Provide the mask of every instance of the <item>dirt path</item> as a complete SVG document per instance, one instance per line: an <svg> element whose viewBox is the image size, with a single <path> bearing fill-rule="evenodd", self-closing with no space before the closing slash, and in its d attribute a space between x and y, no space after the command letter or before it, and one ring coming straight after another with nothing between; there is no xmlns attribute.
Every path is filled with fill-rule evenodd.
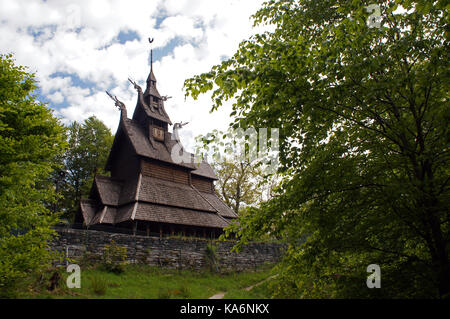
<svg viewBox="0 0 450 319"><path fill-rule="evenodd" d="M225 292L220 292L208 298L209 299L223 299L225 295Z"/></svg>
<svg viewBox="0 0 450 319"><path fill-rule="evenodd" d="M274 276L271 276L262 281L255 284L251 286L244 288L244 290L249 291L253 289L253 288L262 284L269 280L273 279L274 278L278 276L276 275L272 275ZM208 298L209 299L223 299L226 293L227 292L220 292Z"/></svg>
<svg viewBox="0 0 450 319"><path fill-rule="evenodd" d="M272 275L274 276L271 276L260 282L248 287L244 288L244 290L249 291L253 289L253 288L258 286L264 283L269 280L273 279L274 278L278 276L276 275Z"/></svg>

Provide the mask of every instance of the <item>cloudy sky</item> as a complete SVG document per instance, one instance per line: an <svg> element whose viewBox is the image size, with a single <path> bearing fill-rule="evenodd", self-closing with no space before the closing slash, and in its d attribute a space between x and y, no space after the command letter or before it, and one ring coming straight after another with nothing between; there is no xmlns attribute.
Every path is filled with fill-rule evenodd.
<svg viewBox="0 0 450 319"><path fill-rule="evenodd" d="M46 0L0 0L0 53L13 53L17 64L28 66L30 71L35 72L40 83L39 99L49 104L64 122L82 121L92 115L98 116L115 134L119 119L119 112L104 91L109 90L127 105L129 117L133 113L136 102L136 92L126 78L131 77L145 89L149 67L150 45L147 40L149 36L155 39L153 44L154 72L158 81L157 86L161 95L173 96L164 104L173 123L180 121L189 121L180 134L184 145L190 150L195 136L206 133L214 129L225 129L230 121L230 103L218 112L209 113L211 103L208 95L201 96L199 100L185 99L182 87L185 79L206 71L235 52L240 42L261 29L253 29L250 17L261 7L263 0L148 0L142 1L108 0Z"/></svg>

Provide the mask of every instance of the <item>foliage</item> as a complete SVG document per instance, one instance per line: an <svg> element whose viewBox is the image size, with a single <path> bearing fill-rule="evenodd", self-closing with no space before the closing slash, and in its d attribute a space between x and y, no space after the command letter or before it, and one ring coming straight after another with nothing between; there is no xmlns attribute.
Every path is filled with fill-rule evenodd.
<svg viewBox="0 0 450 319"><path fill-rule="evenodd" d="M238 214L242 204L247 205L251 205L260 201L262 193L258 186L262 181L260 180L262 176L248 161L235 162L227 161L228 162L213 163L213 167L219 179L216 183L216 190L218 194L224 201L231 208Z"/></svg>
<svg viewBox="0 0 450 319"><path fill-rule="evenodd" d="M203 158L208 151L212 152L212 161L210 161L218 179L215 185L218 196L239 215L246 206L255 206L271 197L277 184L277 176L266 173L262 161L259 160L258 156L252 157L249 153L253 151L257 152L257 145L253 145L243 137L239 136L232 129L225 132L215 130L205 135L201 135L197 137L196 154Z"/></svg>
<svg viewBox="0 0 450 319"><path fill-rule="evenodd" d="M101 277L99 276L93 276L90 281L90 286L93 292L97 295L105 295L107 290L108 286L107 282Z"/></svg>
<svg viewBox="0 0 450 319"><path fill-rule="evenodd" d="M114 273L119 274L123 272L126 264L127 254L127 250L126 246L122 246L118 245L113 241L109 245L105 245L105 250L103 251L102 262L101 267L105 270Z"/></svg>
<svg viewBox="0 0 450 319"><path fill-rule="evenodd" d="M67 138L69 147L65 153L60 159L63 168L59 171L55 172L55 179L61 195L60 207L65 213L66 217L73 219L75 213L78 208L79 202L82 196L88 197L95 173L106 175L105 166L109 152L113 142L113 136L110 131L102 121L92 115L81 124L75 121L67 128Z"/></svg>
<svg viewBox="0 0 450 319"><path fill-rule="evenodd" d="M217 246L211 243L208 243L205 249L205 263L211 272L219 272L219 266L217 252Z"/></svg>
<svg viewBox="0 0 450 319"><path fill-rule="evenodd" d="M99 263L101 263L103 256L99 256L96 254L89 251L85 250L77 262L79 265L83 267L83 269L90 267L94 267Z"/></svg>
<svg viewBox="0 0 450 319"><path fill-rule="evenodd" d="M448 8L443 1L379 1L382 17L380 28L370 28L366 22L370 13L364 8L374 1L327 0L268 1L254 16L255 24L271 24L275 31L258 34L243 42L233 57L212 68L210 72L193 77L185 82L186 94L195 97L212 89L213 111L233 97L234 127L280 127L280 172L284 177L278 196L239 220L241 225L234 227L240 236L240 244L263 234L286 238L290 245L277 282L283 296L302 297L443 297L450 292L449 227L449 124L448 89L449 77ZM366 267L373 263L381 265L382 289L366 288Z"/></svg>
<svg viewBox="0 0 450 319"><path fill-rule="evenodd" d="M10 296L14 293L14 285L32 271L36 271L46 266L54 256L49 249L48 242L55 234L51 226L57 222L57 215L51 213L48 208L55 199L54 190L49 178L57 156L62 153L65 145L62 126L46 105L37 101L33 91L37 86L34 74L27 73L25 68L15 65L12 55L0 55L0 241L0 294Z"/></svg>

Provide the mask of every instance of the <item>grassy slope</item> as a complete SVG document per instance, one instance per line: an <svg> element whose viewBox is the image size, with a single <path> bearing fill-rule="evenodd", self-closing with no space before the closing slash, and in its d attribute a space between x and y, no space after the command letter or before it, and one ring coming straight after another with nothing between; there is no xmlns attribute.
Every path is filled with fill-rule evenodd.
<svg viewBox="0 0 450 319"><path fill-rule="evenodd" d="M244 288L255 284L264 280L272 274L270 267L265 267L257 271L225 274L215 274L205 271L173 270L141 265L127 265L125 272L119 275L96 269L81 270L81 289L68 289L65 284L67 274L63 273L60 288L53 292L48 292L43 285L39 285L30 281L23 288L19 298L115 298L194 298L208 298L218 292L226 292L225 298L270 298L265 285L258 286L250 291L245 291ZM107 287L104 294L94 293L94 286ZM100 284L95 285L95 281Z"/></svg>

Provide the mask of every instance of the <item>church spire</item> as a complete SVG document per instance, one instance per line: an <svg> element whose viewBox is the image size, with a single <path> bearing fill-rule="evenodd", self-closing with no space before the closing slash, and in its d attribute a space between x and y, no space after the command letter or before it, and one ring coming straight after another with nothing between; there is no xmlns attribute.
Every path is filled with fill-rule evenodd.
<svg viewBox="0 0 450 319"><path fill-rule="evenodd" d="M151 66L150 64L151 68L151 72L152 71L153 59L153 50L151 45ZM148 39L150 44L152 44L154 40L154 38L150 38Z"/></svg>
<svg viewBox="0 0 450 319"><path fill-rule="evenodd" d="M135 115L141 118L140 111L142 111L149 117L165 123L172 124L164 108L164 101L166 101L168 97L160 95L156 87L156 78L153 72L153 50L151 46L150 59L150 72L147 79L147 87L143 93L141 89L134 81L130 81L138 91L138 101L133 118L135 120ZM154 38L148 38L149 43L152 44Z"/></svg>
<svg viewBox="0 0 450 319"><path fill-rule="evenodd" d="M152 44L154 40L154 38L148 38L148 40L151 46L150 59L150 73L147 79L147 87L152 86L156 87L156 79L153 72L153 51Z"/></svg>

